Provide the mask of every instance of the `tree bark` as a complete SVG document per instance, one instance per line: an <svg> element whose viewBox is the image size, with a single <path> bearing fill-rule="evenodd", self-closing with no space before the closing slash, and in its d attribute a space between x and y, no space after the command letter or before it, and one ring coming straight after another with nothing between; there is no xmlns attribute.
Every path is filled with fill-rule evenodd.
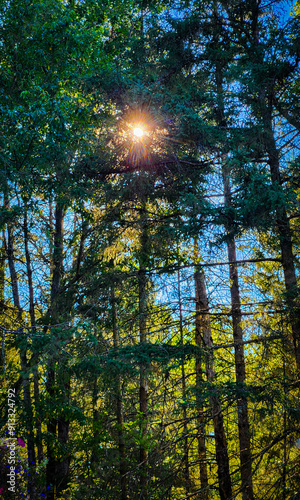
<svg viewBox="0 0 300 500"><path fill-rule="evenodd" d="M141 232L140 237L140 244L141 242L140 254L138 280L139 306L139 335L140 344L147 342L147 283L146 266L148 258L149 245L147 225L146 204L143 200L142 205L142 213L140 221ZM141 467L140 472L141 499L147 499L147 481L148 459L148 453L145 441L147 435L148 415L147 417L148 407L148 391L147 366L145 362L140 363L140 395L139 400L140 404L141 424L140 467Z"/></svg>
<svg viewBox="0 0 300 500"><path fill-rule="evenodd" d="M126 454L124 436L123 406L122 401L122 394L121 379L120 375L117 375L115 388L116 392L116 409L118 428L118 435L119 461L120 485L121 493L120 500L127 500L127 496L126 463ZM113 340L114 348L119 348L120 342L117 321L117 309L116 305L115 288L112 284L111 291L112 319L113 327Z"/></svg>
<svg viewBox="0 0 300 500"><path fill-rule="evenodd" d="M241 324L242 319L241 308L240 293L238 277L238 271L236 263L236 248L234 238L230 236L231 230L228 224L226 228L228 237L227 239L228 259L231 264L229 264L231 303L233 334L235 354L235 369L237 389L238 393L237 400L239 438L242 492L243 500L253 500L252 467L251 444L251 437L248 412L248 402L245 393L246 374L244 353L243 336L243 332ZM224 191L225 207L230 207L231 203L231 199L230 180L223 165L223 177Z"/></svg>
<svg viewBox="0 0 300 500"><path fill-rule="evenodd" d="M27 208L25 205L25 210L23 227L24 235L24 242L25 252L26 264L28 284L29 294L29 313L31 321L31 325L34 329L36 324L35 320L34 297L33 287L32 274L31 261L29 249L29 244L28 221L28 217Z"/></svg>
<svg viewBox="0 0 300 500"><path fill-rule="evenodd" d="M54 451L54 444L57 438L61 445L62 454L68 440L69 428L69 421L63 417L58 420L51 416L47 425L47 430L49 437L49 441L47 447L47 455L48 461L46 469L47 496L47 500L54 500L56 495L60 493L66 485L69 467L69 460L68 456L56 462ZM60 313L59 294L63 268L63 232L64 210L57 200L55 211L55 224L53 244L52 267L51 300L51 324L55 324L59 321ZM69 382L68 377L63 381L58 380L55 367L55 361L56 355L55 353L48 359L48 367L46 387L50 399L55 403L55 399L58 394L59 390L68 397L69 391ZM60 372L63 373L63 368ZM53 487L49 488L50 484Z"/></svg>
<svg viewBox="0 0 300 500"><path fill-rule="evenodd" d="M58 497L66 489L68 485L69 475L70 459L67 451L67 447L69 439L69 430L70 424L69 420L63 415L58 419L57 432L58 442L60 446L62 458L56 462L56 492ZM60 395L60 397L63 397L66 404L69 404L70 394L70 377L68 371L58 373L58 380Z"/></svg>
<svg viewBox="0 0 300 500"><path fill-rule="evenodd" d="M182 381L182 397L184 402L183 407L183 423L184 445L184 455L183 459L184 467L184 474L186 495L190 494L191 484L189 466L189 455L188 436L187 438L188 430L187 418L186 403L186 381L184 359L182 359L181 367ZM183 321L182 308L181 295L180 276L180 272L178 268L178 290L179 312L180 343L183 347L184 342L183 335ZM200 477L201 475L201 462L204 458L199 456L200 464ZM200 437L198 435L198 443Z"/></svg>
<svg viewBox="0 0 300 500"><path fill-rule="evenodd" d="M148 392L147 369L145 363L141 363L140 368L140 402L141 424L141 433L140 458L141 470L140 474L141 492L141 498L147 498L147 471L148 453L145 444L145 440L147 433L147 420L148 398ZM141 267L139 271L139 321L140 343L146 342L146 307L147 303L146 290L146 279L147 281L145 270Z"/></svg>
<svg viewBox="0 0 300 500"><path fill-rule="evenodd" d="M32 331L36 333L36 325L34 303L34 295L32 275L31 261L29 249L29 240L28 221L28 217L27 208L25 205L24 222L23 227L26 264L28 284L29 296L29 312L31 323ZM36 430L37 452L38 462L40 463L43 458L43 446L41 437L42 435L41 421L39 413L39 381L38 370L36 367L34 374L34 399L35 403L36 423Z"/></svg>
<svg viewBox="0 0 300 500"><path fill-rule="evenodd" d="M220 500L229 500L232 496L232 490L226 437L224 428L222 411L217 392L217 388L213 385L215 381L214 358L212 349L213 345L210 322L209 309L205 281L204 271L202 269L195 272L195 285L198 325L198 331L203 343L206 353L206 377L211 386L211 390L210 403L211 407L215 438L216 458L218 470L218 477Z"/></svg>
<svg viewBox="0 0 300 500"><path fill-rule="evenodd" d="M46 467L46 488L47 500L55 500L56 467L56 463L54 450L57 430L57 421L51 415L47 424L47 432L48 436L47 445L47 459L48 461ZM55 395L55 376L54 363L52 359L48 361L48 364L46 386L46 390L49 396L49 404L53 403Z"/></svg>
<svg viewBox="0 0 300 500"><path fill-rule="evenodd" d="M233 336L235 345L235 369L237 388L240 394L237 398L238 420L240 455L242 492L243 500L253 500L252 465L250 431L248 412L248 404L247 399L244 393L244 386L246 379L243 339L243 331L241 325L241 308L237 266L236 261L236 250L234 237L230 235L233 231L229 220L225 225L227 236L227 244L228 258L230 263L229 268L230 285L232 316ZM222 61L216 60L216 85L218 96L217 116L218 122L218 126L222 129L226 129L227 125L224 102L223 91L223 74ZM222 172L224 191L225 208L229 209L231 205L230 179L228 173L224 164L222 164Z"/></svg>
<svg viewBox="0 0 300 500"><path fill-rule="evenodd" d="M20 355L21 367L23 374L23 390L24 404L25 422L27 434L27 450L28 470L29 472L27 482L30 499L35 499L36 492L35 483L36 462L35 449L32 405L30 389L30 382L28 372L27 347L22 328L20 328ZM7 248L7 255L9 266L11 279L11 283L13 295L13 302L18 314L18 319L21 325L23 312L21 307L19 294L18 279L15 267L15 262L13 242L12 231L10 225L8 225L7 230L8 235Z"/></svg>

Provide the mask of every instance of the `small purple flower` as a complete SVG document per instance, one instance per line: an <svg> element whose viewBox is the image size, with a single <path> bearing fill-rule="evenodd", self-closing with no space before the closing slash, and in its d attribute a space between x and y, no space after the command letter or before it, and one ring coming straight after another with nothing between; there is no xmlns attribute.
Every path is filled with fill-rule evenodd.
<svg viewBox="0 0 300 500"><path fill-rule="evenodd" d="M18 445L22 447L25 447L25 443L23 439L22 438L18 438Z"/></svg>

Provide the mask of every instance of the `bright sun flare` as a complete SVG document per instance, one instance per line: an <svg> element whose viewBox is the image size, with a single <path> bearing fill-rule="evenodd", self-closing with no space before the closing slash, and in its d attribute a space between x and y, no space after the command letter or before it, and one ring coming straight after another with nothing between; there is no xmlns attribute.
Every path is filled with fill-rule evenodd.
<svg viewBox="0 0 300 500"><path fill-rule="evenodd" d="M136 127L133 129L133 133L136 138L139 138L143 137L144 133L144 130L140 127Z"/></svg>

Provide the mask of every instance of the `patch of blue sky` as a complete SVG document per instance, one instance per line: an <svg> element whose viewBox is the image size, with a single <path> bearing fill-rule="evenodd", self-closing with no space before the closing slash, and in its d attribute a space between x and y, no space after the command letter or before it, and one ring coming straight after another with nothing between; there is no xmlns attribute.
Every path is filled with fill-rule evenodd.
<svg viewBox="0 0 300 500"><path fill-rule="evenodd" d="M293 9L296 3L296 0L282 0L278 1L278 0L274 2L266 1L265 3L268 8L270 7L276 16L280 28L284 27L289 20L291 19L292 15ZM264 2L261 7L264 8Z"/></svg>

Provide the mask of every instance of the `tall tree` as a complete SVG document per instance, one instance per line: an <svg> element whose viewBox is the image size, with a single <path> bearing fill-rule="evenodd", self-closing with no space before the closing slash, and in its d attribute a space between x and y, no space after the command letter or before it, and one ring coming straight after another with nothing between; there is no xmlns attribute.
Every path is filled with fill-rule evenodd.
<svg viewBox="0 0 300 500"><path fill-rule="evenodd" d="M196 270L195 275L195 283L197 310L200 332L206 352L206 376L209 383L213 385L211 391L210 401L215 438L216 458L218 469L218 483L220 498L223 500L231 498L232 494L232 490L228 452L226 436L224 427L222 410L217 392L217 388L215 382L215 378L214 357L212 349L213 345L209 314L209 307L205 283L205 279L203 270Z"/></svg>

